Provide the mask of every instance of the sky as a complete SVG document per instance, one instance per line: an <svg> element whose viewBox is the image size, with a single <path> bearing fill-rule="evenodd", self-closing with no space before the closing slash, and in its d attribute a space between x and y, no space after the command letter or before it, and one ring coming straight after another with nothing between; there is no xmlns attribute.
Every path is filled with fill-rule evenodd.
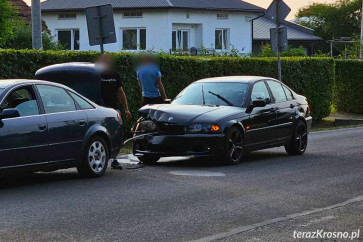
<svg viewBox="0 0 363 242"><path fill-rule="evenodd" d="M290 14L287 18L289 20L291 20L295 18L295 15L299 9L300 8L304 6L308 5L315 2L322 3L331 3L336 1L334 0L284 0L290 7L292 10ZM243 0L245 1L256 5L261 7L266 8L269 6L272 1L273 0ZM30 6L31 0L25 0L25 2L27 2ZM43 1L45 0L40 0ZM58 0L61 1L63 0Z"/></svg>

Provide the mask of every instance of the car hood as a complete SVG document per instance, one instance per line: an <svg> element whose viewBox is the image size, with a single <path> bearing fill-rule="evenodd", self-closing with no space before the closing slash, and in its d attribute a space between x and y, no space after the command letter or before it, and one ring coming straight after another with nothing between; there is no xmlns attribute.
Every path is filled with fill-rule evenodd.
<svg viewBox="0 0 363 242"><path fill-rule="evenodd" d="M224 117L237 114L243 112L244 109L239 107L225 106L213 106L191 105L165 104L160 105L149 105L145 106L138 111L144 117L146 117L158 122L165 122L178 124L201 123L212 123L224 118Z"/></svg>

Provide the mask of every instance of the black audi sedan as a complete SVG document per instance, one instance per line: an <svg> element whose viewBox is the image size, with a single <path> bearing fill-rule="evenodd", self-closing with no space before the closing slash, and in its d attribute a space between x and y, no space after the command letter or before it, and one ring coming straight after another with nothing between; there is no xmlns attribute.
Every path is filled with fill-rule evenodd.
<svg viewBox="0 0 363 242"><path fill-rule="evenodd" d="M242 161L244 153L251 151L280 146L284 146L289 155L302 155L307 148L308 136L312 121L309 105L305 97L297 94L284 84L274 79L265 77L233 76L204 79L194 82L186 88L175 98L171 104L151 105L145 106L139 110L141 117L133 129L135 134L134 143L134 155L147 164L155 164L161 157L170 156L187 156L191 155L199 157L218 157L227 164L233 165Z"/></svg>
<svg viewBox="0 0 363 242"><path fill-rule="evenodd" d="M0 80L0 172L19 171L49 171L73 167L77 167L80 174L87 177L99 177L103 175L107 168L109 158L115 157L121 150L123 134L121 126L121 116L114 110L99 106L66 86L50 82L30 80Z"/></svg>

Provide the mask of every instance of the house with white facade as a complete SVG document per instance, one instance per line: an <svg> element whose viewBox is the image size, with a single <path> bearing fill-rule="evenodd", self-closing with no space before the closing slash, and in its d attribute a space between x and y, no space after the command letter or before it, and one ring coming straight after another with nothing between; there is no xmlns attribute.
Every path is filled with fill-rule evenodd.
<svg viewBox="0 0 363 242"><path fill-rule="evenodd" d="M60 41L69 50L99 50L99 46L90 46L89 42L85 11L87 7L98 5L111 4L113 7L117 41L116 43L105 45L105 51L116 52L123 51L138 51L151 50L157 52L161 51L168 52L172 50L188 50L192 48L211 48L217 51L227 51L233 49L241 53L248 53L252 51L252 18L257 14L263 13L264 9L240 0L91 0L47 0L41 4L42 16L55 39Z"/></svg>

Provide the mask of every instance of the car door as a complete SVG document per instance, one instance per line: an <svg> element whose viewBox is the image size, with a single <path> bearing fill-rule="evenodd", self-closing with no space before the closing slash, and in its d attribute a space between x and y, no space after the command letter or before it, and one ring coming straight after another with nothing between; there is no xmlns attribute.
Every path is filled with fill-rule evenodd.
<svg viewBox="0 0 363 242"><path fill-rule="evenodd" d="M48 85L36 85L38 91L41 98L48 126L49 157L50 162L65 162L77 160L82 154L83 141L87 122L87 116L82 110L78 110L75 102L65 89L56 86Z"/></svg>
<svg viewBox="0 0 363 242"><path fill-rule="evenodd" d="M14 108L18 110L21 116L19 117L4 119L0 120L0 167L14 167L44 163L47 163L48 159L47 125L44 115L40 114L39 103L37 99L32 85L26 85L17 88L9 92L9 93L0 104L0 111L5 109Z"/></svg>
<svg viewBox="0 0 363 242"><path fill-rule="evenodd" d="M270 94L266 85L264 81L259 81L254 84L252 89L251 96L251 105L254 100L266 100L267 105L264 107L257 107L253 108L245 125L246 133L246 147L251 146L262 145L269 142L274 139L275 135L274 131L274 127L277 122L276 109L275 105L272 101Z"/></svg>
<svg viewBox="0 0 363 242"><path fill-rule="evenodd" d="M272 80L268 80L267 83L275 100L277 111L278 126L276 126L276 132L277 140L283 141L289 137L290 131L292 127L294 118L295 118L295 111L296 113L295 107L292 103L287 97L282 84L278 82Z"/></svg>

